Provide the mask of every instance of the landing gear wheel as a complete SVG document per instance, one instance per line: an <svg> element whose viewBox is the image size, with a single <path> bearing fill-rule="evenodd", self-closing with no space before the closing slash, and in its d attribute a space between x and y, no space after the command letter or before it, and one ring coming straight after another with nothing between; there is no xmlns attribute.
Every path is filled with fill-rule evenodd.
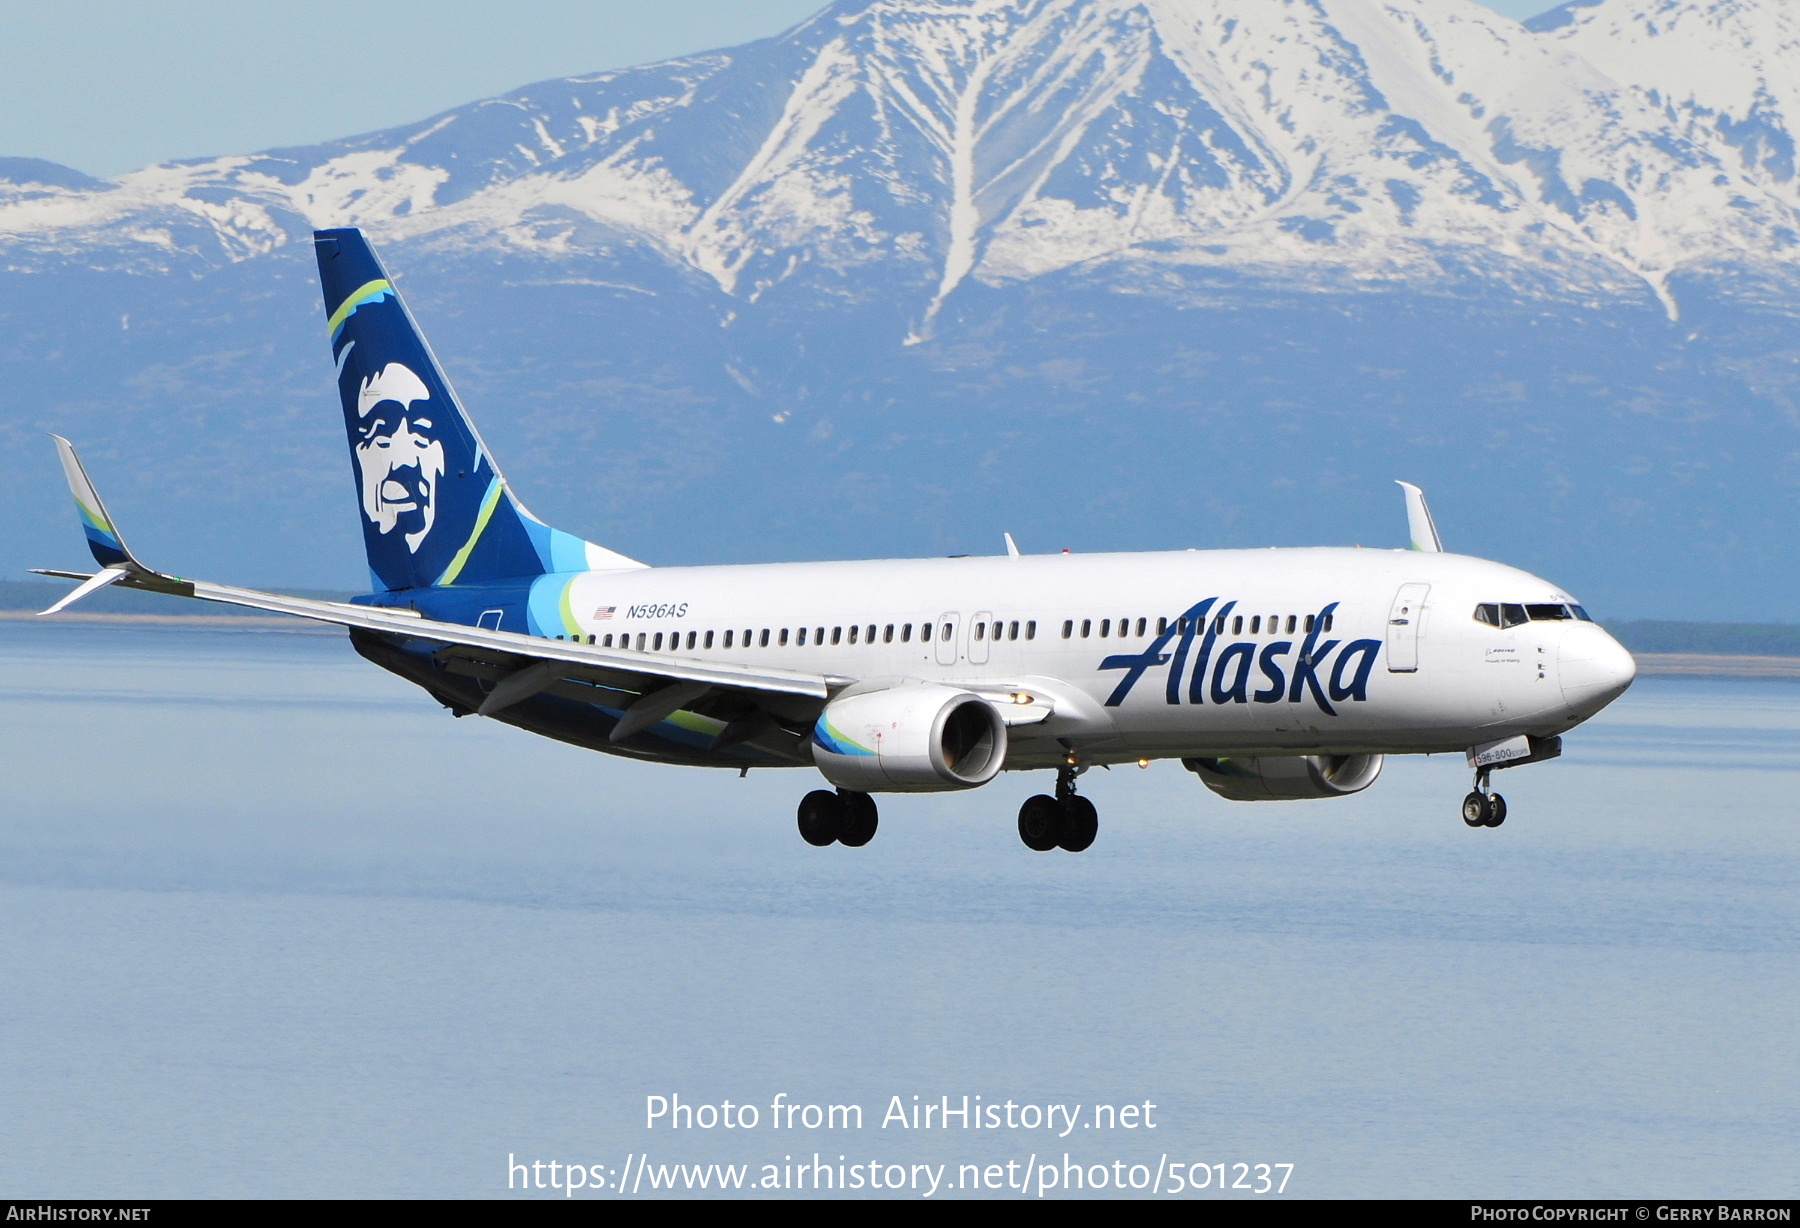
<svg viewBox="0 0 1800 1228"><path fill-rule="evenodd" d="M1098 828L1097 810L1091 801L1082 796L1072 796L1064 804L1064 825L1059 844L1062 849L1074 853L1082 852L1091 846L1097 836Z"/></svg>
<svg viewBox="0 0 1800 1228"><path fill-rule="evenodd" d="M1497 828L1505 821L1507 814L1507 806L1505 800L1501 795L1495 793L1488 796L1488 814L1484 825L1490 828Z"/></svg>
<svg viewBox="0 0 1800 1228"><path fill-rule="evenodd" d="M861 847L869 843L875 835L878 827L878 808L873 798L866 793L851 791L841 791L838 795L844 816L838 830L837 840L846 847Z"/></svg>
<svg viewBox="0 0 1800 1228"><path fill-rule="evenodd" d="M1466 796L1462 805L1462 814L1464 823L1473 829L1488 826L1489 804L1487 796L1478 791L1473 791Z"/></svg>
<svg viewBox="0 0 1800 1228"><path fill-rule="evenodd" d="M845 825L846 808L839 794L825 790L816 790L807 794L801 801L798 808L798 825L801 836L807 843L816 847L825 847L838 840Z"/></svg>
<svg viewBox="0 0 1800 1228"><path fill-rule="evenodd" d="M1021 807L1018 818L1018 828L1020 837L1027 847L1035 851L1045 852L1056 848L1063 835L1065 823L1064 809L1054 798L1044 795L1036 795L1029 798Z"/></svg>

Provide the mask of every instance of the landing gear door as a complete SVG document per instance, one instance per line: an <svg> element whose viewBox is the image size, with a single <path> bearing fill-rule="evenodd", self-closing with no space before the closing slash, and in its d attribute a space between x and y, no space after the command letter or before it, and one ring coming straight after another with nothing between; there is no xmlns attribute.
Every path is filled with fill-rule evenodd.
<svg viewBox="0 0 1800 1228"><path fill-rule="evenodd" d="M936 631L936 661L941 665L954 666L958 660L957 643L957 634L960 628L960 615L954 611L941 614Z"/></svg>
<svg viewBox="0 0 1800 1228"><path fill-rule="evenodd" d="M1431 586L1423 583L1411 583L1402 586L1396 595L1388 623L1386 637L1387 668L1391 672L1416 672L1418 668L1418 648L1426 597Z"/></svg>

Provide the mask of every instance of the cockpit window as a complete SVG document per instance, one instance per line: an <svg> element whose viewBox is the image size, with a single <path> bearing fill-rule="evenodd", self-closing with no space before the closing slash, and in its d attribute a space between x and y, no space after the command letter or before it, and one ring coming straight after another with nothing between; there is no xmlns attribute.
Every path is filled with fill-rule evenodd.
<svg viewBox="0 0 1800 1228"><path fill-rule="evenodd" d="M1528 621L1527 607L1517 604L1481 603L1476 606L1473 617L1477 622L1503 629L1519 625Z"/></svg>
<svg viewBox="0 0 1800 1228"><path fill-rule="evenodd" d="M1510 628L1531 621L1563 621L1573 619L1593 621L1582 607L1555 603L1514 604L1510 603L1481 603L1476 606L1473 615L1474 621L1501 629Z"/></svg>

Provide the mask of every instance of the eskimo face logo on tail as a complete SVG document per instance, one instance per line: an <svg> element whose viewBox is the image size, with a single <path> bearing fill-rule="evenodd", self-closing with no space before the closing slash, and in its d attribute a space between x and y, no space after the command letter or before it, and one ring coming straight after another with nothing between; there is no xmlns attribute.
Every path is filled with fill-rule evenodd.
<svg viewBox="0 0 1800 1228"><path fill-rule="evenodd" d="M361 382L358 398L358 429L354 446L364 515L385 535L400 529L410 551L415 553L435 522L437 487L446 467L444 450L428 412L430 393L420 377L401 363L391 363Z"/></svg>

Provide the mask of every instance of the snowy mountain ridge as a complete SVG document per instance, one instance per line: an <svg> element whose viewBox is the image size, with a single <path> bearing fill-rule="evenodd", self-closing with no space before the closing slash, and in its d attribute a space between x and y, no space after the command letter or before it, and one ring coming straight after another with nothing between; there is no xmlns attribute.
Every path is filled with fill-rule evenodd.
<svg viewBox="0 0 1800 1228"><path fill-rule="evenodd" d="M1313 289L1432 283L1474 274L1529 294L1606 298L1652 291L1676 314L1675 276L1699 272L1783 285L1800 259L1800 198L1791 133L1800 120L1799 0L1578 0L1521 26L1467 0L841 0L780 37L724 52L537 85L408 126L308 148L153 166L100 185L0 168L0 251L15 271L80 266L192 272L265 254L321 226L364 225L381 241L419 242L442 251L494 250L583 265L629 250L667 276L704 275L738 310L795 277L835 294L905 293L916 340L960 285L1020 283L1070 270L1122 290L1177 294L1195 278L1224 273Z"/></svg>

